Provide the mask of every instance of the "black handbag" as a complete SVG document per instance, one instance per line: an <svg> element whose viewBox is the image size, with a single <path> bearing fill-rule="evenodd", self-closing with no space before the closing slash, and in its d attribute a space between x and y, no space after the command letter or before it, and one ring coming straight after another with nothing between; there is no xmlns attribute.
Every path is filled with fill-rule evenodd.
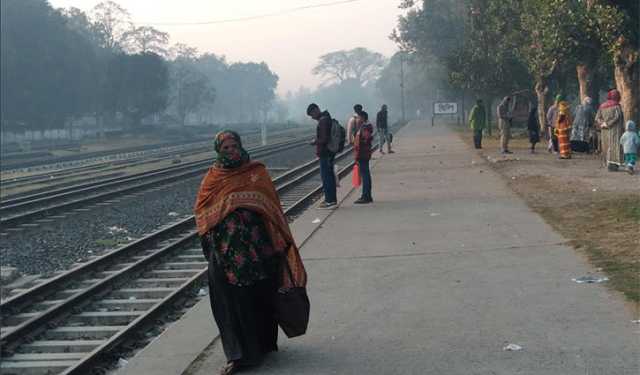
<svg viewBox="0 0 640 375"><path fill-rule="evenodd" d="M275 301L275 317L278 324L289 338L300 336L306 333L309 320L310 310L310 303L306 292L306 288L302 287L294 287L289 289L279 289L276 294ZM288 274L293 284L293 275L286 259L283 265L287 268Z"/></svg>

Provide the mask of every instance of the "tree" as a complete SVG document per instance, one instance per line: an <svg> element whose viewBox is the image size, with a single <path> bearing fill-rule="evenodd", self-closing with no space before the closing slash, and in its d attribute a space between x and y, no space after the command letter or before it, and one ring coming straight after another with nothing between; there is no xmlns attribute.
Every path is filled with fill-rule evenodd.
<svg viewBox="0 0 640 375"><path fill-rule="evenodd" d="M197 51L193 48L183 45L177 45L172 52L175 57L171 64L171 71L172 101L177 115L182 125L184 126L188 114L196 111L204 104L212 105L215 99L215 89L209 77L208 77L196 67Z"/></svg>
<svg viewBox="0 0 640 375"><path fill-rule="evenodd" d="M352 79L363 85L377 78L386 61L385 57L382 54L360 47L347 51L339 51L333 52L320 56L320 61L312 70L313 74L325 77L327 81L342 82Z"/></svg>
<svg viewBox="0 0 640 375"><path fill-rule="evenodd" d="M130 124L135 126L140 125L142 119L148 116L165 110L168 102L168 85L169 77L166 63L160 56L150 53L130 55L123 54L117 55L111 62L109 66L108 79L109 84L108 95L111 110L123 113L130 120Z"/></svg>
<svg viewBox="0 0 640 375"><path fill-rule="evenodd" d="M446 68L432 59L424 60L417 54L410 54L399 52L393 56L383 70L375 85L378 93L383 102L388 105L390 115L398 118L401 113L401 59L404 59L404 74L405 108L408 113L415 113L418 109L422 112L427 111L428 100L435 100L438 94L448 97L452 95L451 86L448 81Z"/></svg>
<svg viewBox="0 0 640 375"><path fill-rule="evenodd" d="M166 56L168 52L166 48L169 42L169 34L165 32L162 32L150 26L142 26L138 27L135 27L123 34L122 39L124 44L127 48L128 52L133 53L153 53L162 56Z"/></svg>
<svg viewBox="0 0 640 375"><path fill-rule="evenodd" d="M199 109L204 104L212 105L215 99L215 89L206 76L194 69L194 70L189 73L180 84L177 104L178 114L182 124L184 127L187 114L194 112Z"/></svg>
<svg viewBox="0 0 640 375"><path fill-rule="evenodd" d="M125 33L133 28L129 12L114 1L109 0L100 3L95 6L92 11L92 18L96 32L101 37L101 45L108 50L115 52L121 51L123 46L123 37Z"/></svg>
<svg viewBox="0 0 640 375"><path fill-rule="evenodd" d="M614 75L617 88L620 92L622 98L621 102L625 120L631 120L640 121L640 49L638 45L640 41L640 5L633 1L602 1L594 0L593 10L597 15L597 29L602 43L606 48L612 60L614 68Z"/></svg>
<svg viewBox="0 0 640 375"><path fill-rule="evenodd" d="M192 60L198 58L198 52L197 48L189 46L183 43L176 43L170 48L169 53L169 57L173 60L181 58L182 59L190 59Z"/></svg>
<svg viewBox="0 0 640 375"><path fill-rule="evenodd" d="M47 2L36 0L9 0L0 2L1 32L0 52L2 81L0 94L2 103L1 108L2 126L18 130L64 128L65 120L71 116L86 113L90 106L92 74L96 59L95 51L89 41L69 24L69 20L60 12L51 8Z"/></svg>
<svg viewBox="0 0 640 375"><path fill-rule="evenodd" d="M266 63L235 63L229 66L228 74L234 89L225 93L234 99L235 107L239 115L252 122L257 122L262 121L271 107L272 103L276 96L275 91L279 77L271 71Z"/></svg>

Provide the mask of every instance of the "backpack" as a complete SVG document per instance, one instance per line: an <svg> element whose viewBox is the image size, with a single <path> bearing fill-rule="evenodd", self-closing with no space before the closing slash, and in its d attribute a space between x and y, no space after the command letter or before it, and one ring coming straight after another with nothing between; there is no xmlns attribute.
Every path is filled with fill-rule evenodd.
<svg viewBox="0 0 640 375"><path fill-rule="evenodd" d="M336 120L332 118L332 123L329 142L327 148L330 152L335 154L343 151L346 139L346 131L342 125Z"/></svg>

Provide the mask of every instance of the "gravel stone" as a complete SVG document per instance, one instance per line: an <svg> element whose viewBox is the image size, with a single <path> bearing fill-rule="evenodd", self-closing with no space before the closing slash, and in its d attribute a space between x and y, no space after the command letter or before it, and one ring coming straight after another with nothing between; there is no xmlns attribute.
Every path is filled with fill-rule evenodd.
<svg viewBox="0 0 640 375"><path fill-rule="evenodd" d="M21 231L7 233L0 243L0 257L3 266L11 266L26 274L45 273L67 269L74 263L102 253L106 250L114 248L141 237L163 226L192 214L192 208L202 176L165 185L161 190L145 192L119 197L120 202L107 206L87 206L88 212L65 212L66 218L34 228L26 228ZM309 146L302 146L262 159L270 167L291 168L314 158L314 148Z"/></svg>

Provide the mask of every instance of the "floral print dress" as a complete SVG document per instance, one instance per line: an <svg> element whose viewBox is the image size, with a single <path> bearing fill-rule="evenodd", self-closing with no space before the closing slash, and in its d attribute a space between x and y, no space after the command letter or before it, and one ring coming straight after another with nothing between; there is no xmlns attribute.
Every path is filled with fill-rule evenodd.
<svg viewBox="0 0 640 375"><path fill-rule="evenodd" d="M207 234L210 247L209 251L213 252L217 263L226 276L228 283L237 286L249 286L258 281L267 279L276 273L278 263L276 257L266 254L273 254L271 242L261 217L256 213L247 209L238 209L229 215L212 230Z"/></svg>

